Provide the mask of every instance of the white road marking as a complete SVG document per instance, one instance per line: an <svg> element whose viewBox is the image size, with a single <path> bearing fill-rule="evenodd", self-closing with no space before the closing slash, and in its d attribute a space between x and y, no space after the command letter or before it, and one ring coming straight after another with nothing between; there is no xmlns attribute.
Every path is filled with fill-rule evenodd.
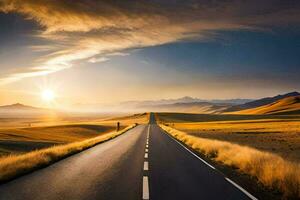
<svg viewBox="0 0 300 200"><path fill-rule="evenodd" d="M145 149L145 152L148 152L148 149Z"/></svg>
<svg viewBox="0 0 300 200"><path fill-rule="evenodd" d="M143 176L143 200L149 200L149 184L148 177L147 176Z"/></svg>
<svg viewBox="0 0 300 200"><path fill-rule="evenodd" d="M149 170L149 166L147 161L145 161L144 164L144 171L148 171Z"/></svg>
<svg viewBox="0 0 300 200"><path fill-rule="evenodd" d="M211 168L215 170L215 167L211 165L197 155L193 152L178 141L168 134L166 132L166 135L170 137L170 138L176 142L185 149L193 155L204 163Z"/></svg>
<svg viewBox="0 0 300 200"><path fill-rule="evenodd" d="M225 179L241 191L245 194L251 199L254 200L259 200L257 198L252 195L240 186L230 179L226 177L225 178Z"/></svg>
<svg viewBox="0 0 300 200"><path fill-rule="evenodd" d="M148 158L148 153L145 153L145 156L143 157Z"/></svg>
<svg viewBox="0 0 300 200"><path fill-rule="evenodd" d="M147 143L146 148L148 148L149 147Z"/></svg>
<svg viewBox="0 0 300 200"><path fill-rule="evenodd" d="M150 129L151 125L149 125L148 128L147 136L149 136L150 132Z"/></svg>

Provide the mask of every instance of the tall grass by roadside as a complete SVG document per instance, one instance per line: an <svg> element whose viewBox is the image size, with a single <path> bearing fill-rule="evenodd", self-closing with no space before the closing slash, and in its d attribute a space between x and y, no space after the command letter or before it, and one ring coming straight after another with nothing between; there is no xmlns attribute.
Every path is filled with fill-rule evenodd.
<svg viewBox="0 0 300 200"><path fill-rule="evenodd" d="M31 152L19 155L12 155L5 157L0 158L0 182L5 182L22 175L31 172L35 170L49 165L68 156L72 155L79 152L116 137L135 127L137 125L132 125L118 132L113 132L109 133L96 137L77 142L51 147L46 149L38 150Z"/></svg>
<svg viewBox="0 0 300 200"><path fill-rule="evenodd" d="M281 191L285 198L293 198L297 199L300 198L300 164L284 160L282 157L270 153L257 150L256 149L227 142L201 138L189 135L185 133L164 125L160 124L160 127L175 138L189 146L195 150L213 159L226 165L238 168L241 172L255 177L267 187Z"/></svg>

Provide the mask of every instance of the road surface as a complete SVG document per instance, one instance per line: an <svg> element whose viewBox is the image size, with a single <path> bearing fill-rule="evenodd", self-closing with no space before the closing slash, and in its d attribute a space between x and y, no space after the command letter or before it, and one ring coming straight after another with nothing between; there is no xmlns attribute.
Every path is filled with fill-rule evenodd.
<svg viewBox="0 0 300 200"><path fill-rule="evenodd" d="M185 199L210 199L208 200L219 199L238 200L255 198L241 188L228 180L221 174L208 165L195 155L165 133L155 124L155 120L152 114L148 125L141 125L116 138L58 162L50 166L19 178L0 186L0 200L93 200L100 199L117 200L154 199L152 200Z"/></svg>

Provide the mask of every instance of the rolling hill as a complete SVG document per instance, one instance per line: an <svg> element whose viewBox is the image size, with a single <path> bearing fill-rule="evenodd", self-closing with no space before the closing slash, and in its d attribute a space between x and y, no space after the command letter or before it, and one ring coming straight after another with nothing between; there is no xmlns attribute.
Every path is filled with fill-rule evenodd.
<svg viewBox="0 0 300 200"><path fill-rule="evenodd" d="M288 97L293 97L300 96L300 93L296 92L290 92L292 93L282 94L284 95L279 95L272 97L268 97L260 99L253 101L248 102L243 104L237 105L232 106L228 108L223 111L224 113L240 111L248 109L251 109L266 105L271 104L278 101L282 99L284 99Z"/></svg>
<svg viewBox="0 0 300 200"><path fill-rule="evenodd" d="M177 103L169 104L151 105L141 107L139 108L147 111L158 112L173 112L192 113L198 113L213 114L220 113L225 109L226 109L232 105L230 104L218 104L206 102L193 102L189 103Z"/></svg>
<svg viewBox="0 0 300 200"><path fill-rule="evenodd" d="M254 108L246 109L239 111L232 112L229 114L254 114L252 115L261 114L300 114L300 95L296 96L292 96L284 98L272 103L266 105L260 106Z"/></svg>

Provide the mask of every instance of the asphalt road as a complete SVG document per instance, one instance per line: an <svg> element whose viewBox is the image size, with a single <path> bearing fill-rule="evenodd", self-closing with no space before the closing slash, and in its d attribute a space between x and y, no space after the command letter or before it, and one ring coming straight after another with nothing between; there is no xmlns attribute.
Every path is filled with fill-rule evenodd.
<svg viewBox="0 0 300 200"><path fill-rule="evenodd" d="M58 162L50 166L19 178L0 186L0 200L93 200L100 199L117 200L154 199L158 200L179 199L209 199L236 200L251 199L240 189L231 183L221 174L203 162L195 155L162 131L155 123L154 118L152 114L149 125L141 125L116 138Z"/></svg>

